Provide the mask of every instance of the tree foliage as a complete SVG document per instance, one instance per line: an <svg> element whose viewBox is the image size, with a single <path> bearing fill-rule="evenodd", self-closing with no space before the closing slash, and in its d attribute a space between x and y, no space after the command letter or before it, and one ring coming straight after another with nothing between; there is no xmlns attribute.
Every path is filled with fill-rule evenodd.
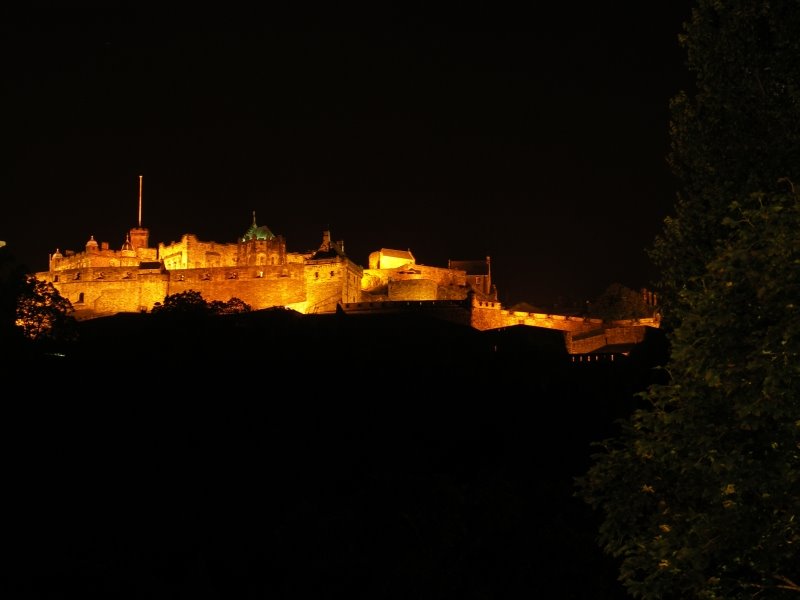
<svg viewBox="0 0 800 600"><path fill-rule="evenodd" d="M734 203L724 225L731 231L703 273L684 294L681 305L688 307L673 335L673 349L668 365L671 378L667 385L653 386L642 396L650 405L637 411L619 438L604 442L587 474L578 480L580 494L604 515L599 536L605 550L621 560L620 578L635 598L770 598L797 597L800 586L800 332L800 197L791 194L783 196L756 195L746 204Z"/></svg>
<svg viewBox="0 0 800 600"><path fill-rule="evenodd" d="M39 280L33 274L25 277L23 285L17 298L16 313L16 324L22 331L25 338L34 341L67 341L73 338L75 334L74 326L73 307L70 301L62 296L52 283Z"/></svg>
<svg viewBox="0 0 800 600"><path fill-rule="evenodd" d="M680 185L675 210L650 252L661 272L659 290L670 340L667 379L641 394L642 405L622 426L621 434L598 445L591 467L577 482L579 495L601 513L599 538L604 550L620 561L619 578L634 597L647 599L800 598L800 361L800 201L794 187L800 166L800 4L794 0L698 0L681 38L697 83L694 94L682 93L672 100L670 163Z"/></svg>
<svg viewBox="0 0 800 600"><path fill-rule="evenodd" d="M164 302L155 304L152 310L153 314L183 317L199 317L206 316L209 312L208 304L202 296L201 292L194 290L188 290L181 292L165 296Z"/></svg>
<svg viewBox="0 0 800 600"><path fill-rule="evenodd" d="M10 252L9 247L0 247L0 345L11 355L24 341L22 329L17 326L17 303L25 284L25 268L18 263Z"/></svg>
<svg viewBox="0 0 800 600"><path fill-rule="evenodd" d="M72 341L77 336L72 306L68 299L62 297L52 284L37 279L27 274L25 266L19 263L7 247L1 247L0 252L0 355L13 359L30 358L54 350L54 345Z"/></svg>
<svg viewBox="0 0 800 600"><path fill-rule="evenodd" d="M156 314L185 318L196 318L214 315L236 314L250 311L252 307L237 297L232 297L226 302L216 300L208 302L204 299L201 292L194 290L186 290L186 291L166 296L163 303L156 303L151 311Z"/></svg>
<svg viewBox="0 0 800 600"><path fill-rule="evenodd" d="M611 283L591 305L592 316L608 320L638 319L652 316L652 310L646 303L642 293L638 292L619 283Z"/></svg>
<svg viewBox="0 0 800 600"><path fill-rule="evenodd" d="M786 188L779 180L786 178L800 182L800 35L800 12L796 0L755 1L751 0L697 0L679 40L687 55L687 67L694 77L695 90L677 94L670 103L670 126L671 149L668 159L679 186L674 214L665 220L664 228L650 250L650 255L659 270L660 280L657 286L667 326L674 321L673 306L681 301L683 288L697 282L709 258L730 233L722 222L729 204L736 200L743 201L755 192L780 193Z"/></svg>
<svg viewBox="0 0 800 600"><path fill-rule="evenodd" d="M249 312L253 309L251 306L240 299L236 297L232 297L226 302L216 300L209 302L209 311L213 314L218 315L237 314Z"/></svg>

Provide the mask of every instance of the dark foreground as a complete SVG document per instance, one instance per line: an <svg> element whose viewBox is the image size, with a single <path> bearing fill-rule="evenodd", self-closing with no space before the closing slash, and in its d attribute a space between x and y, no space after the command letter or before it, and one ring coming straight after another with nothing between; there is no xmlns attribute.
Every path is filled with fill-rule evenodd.
<svg viewBox="0 0 800 600"><path fill-rule="evenodd" d="M31 361L10 370L5 380L19 388L4 410L5 506L3 576L8 598L506 598L624 598L613 564L596 546L596 517L573 494L573 479L589 465L589 443L614 432L613 419L631 409L633 394L652 377L653 364L661 355L661 340L646 342L625 360L578 366L570 362L549 332L539 338L516 330L490 340L459 328L408 322L389 324L361 321L358 325L237 329L239 348L221 355L218 343L231 344L231 332L211 334L199 328L161 332L109 327L86 335L68 356ZM175 354L175 348L188 344L185 354Z"/></svg>

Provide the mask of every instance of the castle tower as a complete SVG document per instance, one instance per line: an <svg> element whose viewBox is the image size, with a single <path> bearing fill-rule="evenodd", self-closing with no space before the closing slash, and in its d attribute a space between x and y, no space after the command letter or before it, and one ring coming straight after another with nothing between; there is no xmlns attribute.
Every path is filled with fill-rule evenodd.
<svg viewBox="0 0 800 600"><path fill-rule="evenodd" d="M63 261L63 256L58 247L53 255L51 255L50 258L49 270L52 271L61 265L62 259Z"/></svg>
<svg viewBox="0 0 800 600"><path fill-rule="evenodd" d="M265 225L257 226L255 210L252 214L252 224L238 240L237 257L237 264L242 266L265 265L283 265L286 261L285 241L282 236L277 236Z"/></svg>
<svg viewBox="0 0 800 600"><path fill-rule="evenodd" d="M129 242L134 251L140 248L148 248L149 238L149 229L138 227L131 229L128 235Z"/></svg>

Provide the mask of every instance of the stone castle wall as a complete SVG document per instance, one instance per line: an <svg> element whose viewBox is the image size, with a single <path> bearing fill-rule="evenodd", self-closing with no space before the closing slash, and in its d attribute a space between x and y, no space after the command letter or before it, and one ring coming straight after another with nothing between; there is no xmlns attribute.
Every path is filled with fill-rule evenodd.
<svg viewBox="0 0 800 600"><path fill-rule="evenodd" d="M466 286L458 285L440 285L437 289L437 293L436 300L455 300L462 301L466 299L469 292L469 290Z"/></svg>
<svg viewBox="0 0 800 600"><path fill-rule="evenodd" d="M497 301L474 300L473 305L473 326L481 330L520 325L525 325L578 333L589 331L603 327L603 321L599 319L590 319L582 317L517 311L510 311L503 308L501 303Z"/></svg>
<svg viewBox="0 0 800 600"><path fill-rule="evenodd" d="M415 264L391 269L363 269L362 289L369 291L384 286L388 286L390 282L422 280L429 280L440 286L457 286L466 287L466 273L461 270ZM436 294L426 299L437 299Z"/></svg>
<svg viewBox="0 0 800 600"><path fill-rule="evenodd" d="M608 327L581 335L572 334L567 336L567 349L570 354L583 354L590 353L603 346L636 344L644 341L646 330L646 325L636 325L631 322L616 322L616 325Z"/></svg>
<svg viewBox="0 0 800 600"><path fill-rule="evenodd" d="M167 244L159 244L158 255L164 263L165 267L169 270L220 267L237 267L237 256L238 248L237 244L227 244L201 241L193 234L184 234L180 241Z"/></svg>
<svg viewBox="0 0 800 600"><path fill-rule="evenodd" d="M150 311L156 302L163 302L166 296L192 290L200 292L206 301L227 301L234 297L241 299L255 309L269 308L275 306L303 306L307 299L304 266L296 263L279 266L215 269L193 269L170 271L121 268L91 268L55 273L46 272L35 274L40 280L52 282L62 295L73 304L78 319L124 312Z"/></svg>
<svg viewBox="0 0 800 600"><path fill-rule="evenodd" d="M304 273L307 302L306 312L312 313L327 312L334 312L339 302L360 302L360 297L362 270L348 261L338 259L309 261L304 267Z"/></svg>
<svg viewBox="0 0 800 600"><path fill-rule="evenodd" d="M143 310L150 310L155 302L162 301L167 292L169 275L158 270L144 270L123 268L91 268L59 273L37 273L37 278L53 283L61 295L71 302L75 310L76 319L114 314L120 312L137 312Z"/></svg>
<svg viewBox="0 0 800 600"><path fill-rule="evenodd" d="M388 298L390 301L403 300L438 300L438 286L435 281L428 279L407 279L405 280L394 280L389 282L388 287Z"/></svg>
<svg viewBox="0 0 800 600"><path fill-rule="evenodd" d="M220 269L192 269L169 272L167 296L191 290L199 291L206 301L219 301L226 302L235 296L255 309L260 309L278 306L294 305L306 301L306 295L303 270L302 265L293 265L251 267L243 268L231 267ZM163 303L164 297L158 300Z"/></svg>

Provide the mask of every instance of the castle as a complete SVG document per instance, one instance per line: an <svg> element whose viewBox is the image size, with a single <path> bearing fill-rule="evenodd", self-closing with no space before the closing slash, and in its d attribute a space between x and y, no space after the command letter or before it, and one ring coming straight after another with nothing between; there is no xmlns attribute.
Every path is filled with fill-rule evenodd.
<svg viewBox="0 0 800 600"><path fill-rule="evenodd" d="M130 229L119 251L90 237L83 251L59 250L49 256L49 271L36 273L37 278L50 282L72 303L79 320L125 312L147 312L167 296L190 290L199 291L207 301L238 298L255 309L286 307L305 314L335 312L337 308L358 311L381 304L401 302L453 301L460 304L470 297L479 302L498 305L496 288L491 283L490 257L480 261L450 261L446 268L418 264L410 250L381 249L370 254L368 269L356 264L345 254L343 241L333 241L329 230L323 231L319 248L308 252L289 252L284 237L257 223L254 211L250 227L233 243L202 241L192 234L184 234L180 240L151 247L147 228L137 227Z"/></svg>
<svg viewBox="0 0 800 600"><path fill-rule="evenodd" d="M273 233L266 225L258 225L254 211L250 225L233 244L199 240L194 234L184 234L180 240L151 247L148 229L141 227L141 195L139 226L130 229L118 251L90 236L82 252L57 250L49 256L48 271L35 273L36 278L50 283L73 304L75 317L80 320L128 312L149 312L167 296L191 290L200 292L206 301L240 299L255 310L281 306L305 314L330 313L338 311L354 314L414 310L427 312L483 330L522 325L562 330L571 355L592 352L607 346L633 344L642 341L646 326L658 326L657 318L608 324L599 319L508 310L502 306L491 278L491 260L449 260L446 268L418 264L411 251L382 248L370 254L367 269L357 264L346 255L343 241L333 241L329 230L323 231L319 248L306 252L288 252L285 237Z"/></svg>

